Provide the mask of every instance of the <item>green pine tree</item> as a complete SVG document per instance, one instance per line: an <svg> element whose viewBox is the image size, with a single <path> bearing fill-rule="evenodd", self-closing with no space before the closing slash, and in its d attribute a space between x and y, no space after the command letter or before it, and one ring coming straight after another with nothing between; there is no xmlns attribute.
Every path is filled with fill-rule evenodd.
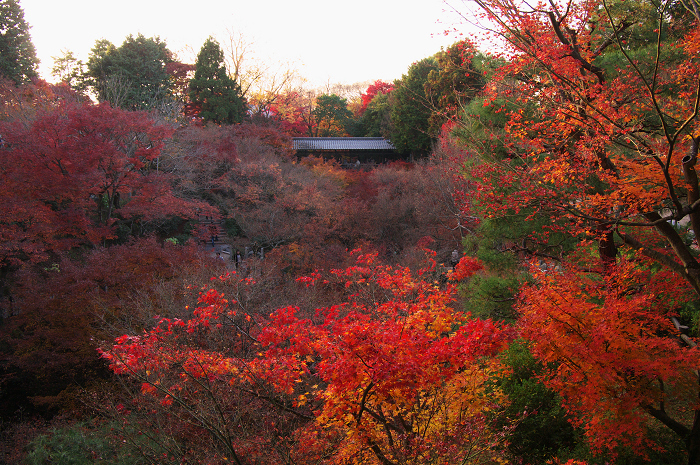
<svg viewBox="0 0 700 465"><path fill-rule="evenodd" d="M231 124L241 122L246 112L246 102L242 96L240 86L227 73L224 63L224 54L218 42L210 37L205 42L198 55L195 67L195 76L190 82L190 99L200 117L206 122L213 122L219 124Z"/></svg>
<svg viewBox="0 0 700 465"><path fill-rule="evenodd" d="M24 11L20 6L18 0L0 0L0 75L13 81L17 84L27 81L38 76L37 71L38 60L29 32L30 27L24 19Z"/></svg>

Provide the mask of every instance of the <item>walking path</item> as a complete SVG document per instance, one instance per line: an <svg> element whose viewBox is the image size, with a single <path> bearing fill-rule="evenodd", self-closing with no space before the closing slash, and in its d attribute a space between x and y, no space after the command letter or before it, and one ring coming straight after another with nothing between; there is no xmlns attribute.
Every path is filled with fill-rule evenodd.
<svg viewBox="0 0 700 465"><path fill-rule="evenodd" d="M224 227L224 219L214 216L199 216L198 221L199 225L198 234L200 241L206 252L208 252L212 258L222 258L229 268L238 268L242 266L246 268L250 266L248 259L256 258L260 260L264 259L264 250L260 249L256 251L245 247L241 250L234 250ZM236 258L236 252L240 253Z"/></svg>
<svg viewBox="0 0 700 465"><path fill-rule="evenodd" d="M200 216L198 221L201 227L200 232L200 239L206 250L214 253L220 253L224 259L231 259L232 249L225 229L223 225L224 220L218 217L206 216Z"/></svg>

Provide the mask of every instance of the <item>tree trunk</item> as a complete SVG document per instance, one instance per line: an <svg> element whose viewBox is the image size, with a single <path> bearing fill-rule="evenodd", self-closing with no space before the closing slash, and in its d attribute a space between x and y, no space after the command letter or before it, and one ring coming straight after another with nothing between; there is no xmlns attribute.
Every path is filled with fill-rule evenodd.
<svg viewBox="0 0 700 465"><path fill-rule="evenodd" d="M688 436L685 441L688 457L687 465L700 465L700 411L696 410L694 418L693 426Z"/></svg>
<svg viewBox="0 0 700 465"><path fill-rule="evenodd" d="M606 274L613 269L616 263L617 248L614 239L614 231L608 226L604 224L599 224L597 228L598 229L599 239L598 246L600 258L602 263L603 269Z"/></svg>

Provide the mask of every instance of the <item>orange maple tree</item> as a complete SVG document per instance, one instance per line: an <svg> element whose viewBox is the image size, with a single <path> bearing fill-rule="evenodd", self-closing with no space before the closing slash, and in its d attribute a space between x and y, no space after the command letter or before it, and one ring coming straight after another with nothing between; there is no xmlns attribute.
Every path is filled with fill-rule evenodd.
<svg viewBox="0 0 700 465"><path fill-rule="evenodd" d="M698 403L695 339L679 331L685 322L697 334L697 315L679 323L679 312L685 302L700 297L700 268L695 237L700 230L699 187L695 167L700 139L700 95L697 5L666 2L551 1L533 6L505 0L478 0L480 23L503 45L505 65L498 69L484 96L483 105L505 121L501 126L479 127L487 134L479 142L491 141L495 150L472 168L478 201L485 215L496 219L524 213L526 218L551 218L534 240L546 241L548 232L565 233L581 241L580 253L568 258L549 255L539 267L548 271L536 274L536 283L524 289L520 304L524 331L532 340L534 353L547 362L557 362L546 380L564 396L567 406L581 417L594 446L615 449L617 445L638 446L643 442L643 426L657 420L685 441L689 463L700 462L700 413ZM671 409L668 399L675 396L684 407L680 411ZM688 418L682 413L685 408L696 413ZM553 261L569 261L556 267Z"/></svg>
<svg viewBox="0 0 700 465"><path fill-rule="evenodd" d="M613 271L601 278L597 273L582 273L574 267L555 273L542 272L539 268L532 269L537 283L524 288L521 295L521 335L534 342L532 351L543 362L554 368L545 377L544 382L563 396L565 407L578 414L572 417L574 423L585 431L593 450L615 452L619 445L632 446L639 453L659 446L647 434L650 417L656 418L684 438L691 438L691 431L682 422L686 409L695 409L697 396L697 370L700 364L695 346L689 347L676 338L667 336L678 332L669 316L689 298L676 275L668 271L653 273L636 261L622 260Z"/></svg>
<svg viewBox="0 0 700 465"><path fill-rule="evenodd" d="M292 137L307 136L314 133L315 128L315 122L311 116L311 112L313 108L314 97L312 93L299 91L289 91L279 95L276 102L269 108L270 118L278 122L281 130Z"/></svg>

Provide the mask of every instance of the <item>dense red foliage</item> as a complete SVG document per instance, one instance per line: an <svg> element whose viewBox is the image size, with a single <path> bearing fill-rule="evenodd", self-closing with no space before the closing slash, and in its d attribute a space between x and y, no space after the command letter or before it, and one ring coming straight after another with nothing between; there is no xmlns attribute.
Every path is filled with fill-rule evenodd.
<svg viewBox="0 0 700 465"><path fill-rule="evenodd" d="M393 89L393 84L384 82L380 80L377 80L367 88L365 92L361 94L361 105L358 112L358 115L362 115L365 111L367 107L377 94L386 94L390 93Z"/></svg>
<svg viewBox="0 0 700 465"><path fill-rule="evenodd" d="M499 457L500 436L490 431L483 410L504 400L497 391L488 391L485 382L496 362L488 358L507 345L513 333L490 321L478 320L451 307L454 284L440 287L433 283L434 263L414 276L407 268L382 266L373 254L359 255L355 266L328 274L316 273L298 281L306 286L344 289L345 301L313 311L292 306L278 309L268 316L246 312L240 304L252 282L233 275L219 277L230 291L230 298L212 288L202 290L200 304L187 319L162 318L154 329L140 335L122 337L101 352L110 362L112 369L141 383L144 405L151 405L149 398L159 399L160 407L208 432L215 442L208 459L227 454L238 464L241 457L254 457L262 463L277 463L282 452L293 455L295 463L313 463L325 456L331 463L393 462L403 464ZM257 405L262 400L272 403L258 408L269 427L255 431L256 420L241 424L238 410L216 410L211 407L245 399ZM466 278L481 267L465 257L454 277ZM286 437L294 438L294 447L283 452L272 446L274 437ZM266 412L271 408L278 411L275 421ZM289 414L296 419L297 428L290 423Z"/></svg>
<svg viewBox="0 0 700 465"><path fill-rule="evenodd" d="M144 222L169 215L192 216L199 204L175 198L172 194L169 177L155 168L165 138L173 132L170 128L154 123L146 114L111 108L107 104L95 105L59 101L54 107L37 110L29 122L14 121L2 124L3 182L0 188L0 261L14 264L26 259L37 261L45 259L48 251L61 251L83 244L93 244L113 237L116 219Z"/></svg>
<svg viewBox="0 0 700 465"><path fill-rule="evenodd" d="M314 123L311 114L313 107L313 98L310 94L294 91L289 91L278 96L276 102L269 107L270 115L269 117L279 122L281 131L293 137L299 137L308 136L314 133Z"/></svg>
<svg viewBox="0 0 700 465"><path fill-rule="evenodd" d="M2 396L0 414L9 418L19 407L30 413L53 414L65 408L79 408L75 403L79 392L78 386L97 385L108 377L104 365L94 354L96 341L110 336L113 327L143 324L141 317L133 308L137 299L155 292L156 285L186 277L192 269L204 266L196 248L160 244L153 238L137 240L125 245L100 248L87 253L79 260L69 254L53 257L55 261L43 267L26 268L11 277L16 284L11 288L13 300L0 334L0 392Z"/></svg>

